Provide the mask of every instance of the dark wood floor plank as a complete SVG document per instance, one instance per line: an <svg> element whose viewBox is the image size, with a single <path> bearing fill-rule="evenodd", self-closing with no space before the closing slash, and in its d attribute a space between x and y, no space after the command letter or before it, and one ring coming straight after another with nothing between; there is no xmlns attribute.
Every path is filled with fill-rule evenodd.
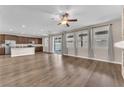
<svg viewBox="0 0 124 93"><path fill-rule="evenodd" d="M122 78L121 71L121 65L116 64L108 63L86 59L79 58L66 56L63 56L55 54L50 54L40 53L35 55L29 56L17 57L11 58L8 56L0 56L0 86L20 87L34 87L32 86L39 87L85 87L111 87L124 86L124 79Z"/></svg>

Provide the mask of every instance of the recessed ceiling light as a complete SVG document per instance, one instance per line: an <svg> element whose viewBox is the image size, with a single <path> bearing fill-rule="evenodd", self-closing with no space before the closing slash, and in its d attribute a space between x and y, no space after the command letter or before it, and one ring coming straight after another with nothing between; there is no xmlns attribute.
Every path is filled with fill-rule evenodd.
<svg viewBox="0 0 124 93"><path fill-rule="evenodd" d="M10 28L9 31L13 31L14 30Z"/></svg>
<svg viewBox="0 0 124 93"><path fill-rule="evenodd" d="M22 24L22 28L25 28L27 26L23 25Z"/></svg>

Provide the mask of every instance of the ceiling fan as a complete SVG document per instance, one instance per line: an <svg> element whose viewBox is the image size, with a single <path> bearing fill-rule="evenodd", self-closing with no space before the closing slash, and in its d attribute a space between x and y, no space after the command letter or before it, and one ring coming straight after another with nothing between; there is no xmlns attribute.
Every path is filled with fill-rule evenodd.
<svg viewBox="0 0 124 93"><path fill-rule="evenodd" d="M75 19L69 19L69 15L70 14L66 13L62 15L59 23L57 24L60 25L66 25L67 27L71 26L68 24L71 22L77 22L79 20Z"/></svg>

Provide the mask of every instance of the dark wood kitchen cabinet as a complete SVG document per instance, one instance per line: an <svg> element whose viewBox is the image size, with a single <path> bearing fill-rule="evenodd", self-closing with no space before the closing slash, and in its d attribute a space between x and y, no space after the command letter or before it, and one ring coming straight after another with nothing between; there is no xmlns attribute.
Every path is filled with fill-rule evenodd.
<svg viewBox="0 0 124 93"><path fill-rule="evenodd" d="M0 38L0 44L4 43L5 41L5 35L2 35L1 33Z"/></svg>
<svg viewBox="0 0 124 93"><path fill-rule="evenodd" d="M15 40L16 41L18 37L14 35L5 35L5 40Z"/></svg>
<svg viewBox="0 0 124 93"><path fill-rule="evenodd" d="M38 44L42 44L42 39L40 37L38 40Z"/></svg>
<svg viewBox="0 0 124 93"><path fill-rule="evenodd" d="M5 48L0 48L0 55L4 55L5 53Z"/></svg>
<svg viewBox="0 0 124 93"><path fill-rule="evenodd" d="M5 42L5 35L1 34L0 35L0 44L4 44ZM4 55L5 53L5 48L0 47L0 55Z"/></svg>
<svg viewBox="0 0 124 93"><path fill-rule="evenodd" d="M32 43L33 40L34 44L42 44L42 38L29 37L21 36L12 35L4 34L0 34L0 44L4 44L5 42L5 40L15 40L16 42L16 44L27 44ZM35 52L42 52L43 50L43 48L41 47L36 47L35 50ZM0 48L0 55L6 54L5 53L5 48Z"/></svg>

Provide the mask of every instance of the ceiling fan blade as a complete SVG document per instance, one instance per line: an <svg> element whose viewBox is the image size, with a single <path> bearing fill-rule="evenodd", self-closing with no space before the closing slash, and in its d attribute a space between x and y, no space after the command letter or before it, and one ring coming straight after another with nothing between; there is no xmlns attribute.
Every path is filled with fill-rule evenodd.
<svg viewBox="0 0 124 93"><path fill-rule="evenodd" d="M67 22L66 25L68 28L70 26Z"/></svg>
<svg viewBox="0 0 124 93"><path fill-rule="evenodd" d="M56 24L59 25L61 25L61 23Z"/></svg>
<svg viewBox="0 0 124 93"><path fill-rule="evenodd" d="M76 19L68 19L69 22L75 22L79 20Z"/></svg>

